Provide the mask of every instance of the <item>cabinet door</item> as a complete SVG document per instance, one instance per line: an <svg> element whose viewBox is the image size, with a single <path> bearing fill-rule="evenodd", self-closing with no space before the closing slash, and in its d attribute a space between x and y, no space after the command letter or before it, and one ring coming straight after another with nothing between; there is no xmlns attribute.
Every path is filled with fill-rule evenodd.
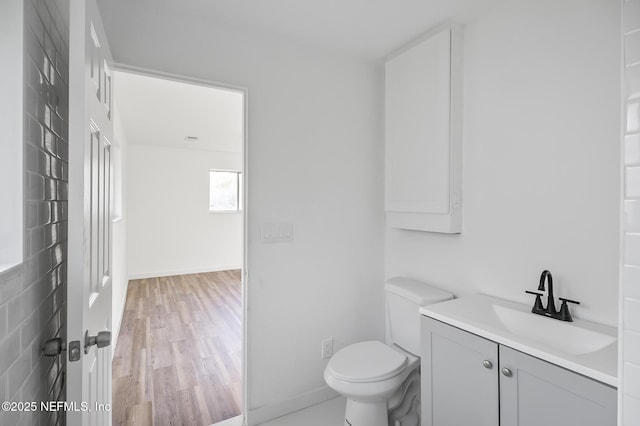
<svg viewBox="0 0 640 426"><path fill-rule="evenodd" d="M387 190L386 199L387 209L391 211L444 214L449 212L450 119L450 31L447 29L410 48L387 62L385 70L386 86L385 100L386 104L386 129Z"/></svg>
<svg viewBox="0 0 640 426"><path fill-rule="evenodd" d="M499 407L498 344L427 317L422 317L422 354L421 363L422 385L422 426L498 426Z"/></svg>
<svg viewBox="0 0 640 426"><path fill-rule="evenodd" d="M436 232L459 233L461 226L460 199L462 171L461 166L462 81L461 62L462 55L461 29L455 26L447 26L390 56L385 65L385 207L388 222L392 227Z"/></svg>
<svg viewBox="0 0 640 426"><path fill-rule="evenodd" d="M617 405L616 389L578 374L507 347L500 346L500 366L503 371L500 375L500 424L504 426L538 426L542 424L546 426L615 426ZM509 369L511 376L504 375L504 368Z"/></svg>

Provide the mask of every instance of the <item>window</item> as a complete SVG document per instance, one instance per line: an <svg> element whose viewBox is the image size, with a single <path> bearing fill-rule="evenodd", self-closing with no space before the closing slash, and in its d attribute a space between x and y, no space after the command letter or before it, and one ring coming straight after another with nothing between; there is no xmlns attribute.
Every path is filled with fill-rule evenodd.
<svg viewBox="0 0 640 426"><path fill-rule="evenodd" d="M242 173L238 171L232 171L210 170L210 195L209 210L212 212L238 212L242 210Z"/></svg>

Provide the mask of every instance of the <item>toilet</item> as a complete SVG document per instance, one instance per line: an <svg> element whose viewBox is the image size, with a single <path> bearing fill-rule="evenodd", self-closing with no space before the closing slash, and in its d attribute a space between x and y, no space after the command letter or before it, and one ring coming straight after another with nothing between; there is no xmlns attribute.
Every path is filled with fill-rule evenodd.
<svg viewBox="0 0 640 426"><path fill-rule="evenodd" d="M452 294L422 282L397 276L385 282L386 342L374 341L365 341L352 344L337 351L329 361L324 373L325 381L333 390L347 398L344 426L420 426L420 380L419 371L420 357L420 320L419 307L452 299Z"/></svg>

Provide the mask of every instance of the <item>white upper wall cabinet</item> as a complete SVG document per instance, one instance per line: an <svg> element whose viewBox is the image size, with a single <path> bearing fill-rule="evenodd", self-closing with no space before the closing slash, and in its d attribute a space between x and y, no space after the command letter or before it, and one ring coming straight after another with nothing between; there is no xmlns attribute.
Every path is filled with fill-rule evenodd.
<svg viewBox="0 0 640 426"><path fill-rule="evenodd" d="M385 73L385 204L388 225L397 228L447 233L461 233L462 127L462 29L455 25L448 25L430 33L393 54L386 60Z"/></svg>

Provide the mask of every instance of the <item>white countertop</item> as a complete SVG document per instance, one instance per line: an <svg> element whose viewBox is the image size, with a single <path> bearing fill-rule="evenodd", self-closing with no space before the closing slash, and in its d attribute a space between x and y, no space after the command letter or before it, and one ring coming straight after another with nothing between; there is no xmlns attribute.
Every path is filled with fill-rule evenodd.
<svg viewBox="0 0 640 426"><path fill-rule="evenodd" d="M569 323L531 313L531 307L491 296L479 294L421 307L419 312L424 315L549 362L615 387L618 386L617 370L618 344L616 328L578 319ZM514 318L513 322L504 320ZM505 313L510 317L501 317Z"/></svg>

